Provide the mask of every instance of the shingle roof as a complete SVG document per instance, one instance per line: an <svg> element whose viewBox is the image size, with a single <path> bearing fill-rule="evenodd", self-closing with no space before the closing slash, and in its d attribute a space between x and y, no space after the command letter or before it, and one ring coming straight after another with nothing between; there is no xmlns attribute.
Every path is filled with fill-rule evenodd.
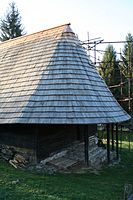
<svg viewBox="0 0 133 200"><path fill-rule="evenodd" d="M86 124L109 123L124 121L128 120L131 117L122 109L113 96L103 80L98 73L95 67L90 64L87 54L68 24L46 30L36 33L7 41L0 44L0 123L28 123L51 124Z"/></svg>

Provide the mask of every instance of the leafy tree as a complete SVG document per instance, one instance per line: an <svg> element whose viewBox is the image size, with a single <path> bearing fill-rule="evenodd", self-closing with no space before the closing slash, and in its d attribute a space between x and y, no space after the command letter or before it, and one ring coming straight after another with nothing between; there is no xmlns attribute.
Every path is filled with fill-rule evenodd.
<svg viewBox="0 0 133 200"><path fill-rule="evenodd" d="M4 18L2 20L1 18L0 27L0 40L3 41L18 37L19 36L21 36L25 34L24 29L21 23L21 17L19 12L17 8L15 3L13 1L10 5L9 3L9 9L6 14Z"/></svg>
<svg viewBox="0 0 133 200"><path fill-rule="evenodd" d="M103 54L102 65L101 63L100 69L99 71L101 75L105 81L108 86L113 86L119 84L120 84L120 76L119 61L118 63L116 52L113 46L109 44L106 48L105 51L104 56ZM113 88L112 92L115 96L117 98L119 96L120 92L121 91L117 88Z"/></svg>

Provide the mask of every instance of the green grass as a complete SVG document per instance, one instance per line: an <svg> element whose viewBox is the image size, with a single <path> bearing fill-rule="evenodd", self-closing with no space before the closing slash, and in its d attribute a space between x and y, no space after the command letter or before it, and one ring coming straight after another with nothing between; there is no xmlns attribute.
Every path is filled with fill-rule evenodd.
<svg viewBox="0 0 133 200"><path fill-rule="evenodd" d="M124 187L125 183L133 184L133 141L131 144L131 151L128 150L128 142L124 140L122 152L121 158L122 158L121 164L110 167L105 166L100 172L100 174L98 175L90 173L82 174L58 174L52 175L44 174L40 174L36 172L32 172L24 171L12 168L9 164L1 161L0 164L0 200L122 200L124 195ZM21 181L15 185L11 182L17 180L18 179Z"/></svg>

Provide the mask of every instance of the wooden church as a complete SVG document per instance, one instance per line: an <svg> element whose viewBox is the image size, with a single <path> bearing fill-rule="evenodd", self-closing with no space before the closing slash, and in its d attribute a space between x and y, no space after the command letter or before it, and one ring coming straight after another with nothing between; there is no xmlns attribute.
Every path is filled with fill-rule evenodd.
<svg viewBox="0 0 133 200"><path fill-rule="evenodd" d="M10 147L14 147L19 151L25 152L30 156L32 161L38 161L49 156L50 153L58 150L70 144L76 140L83 140L87 141L87 136L96 134L97 128L97 124L113 124L128 120L131 118L122 108L115 99L96 69L90 62L87 54L81 43L74 33L71 29L70 24L66 24L60 26L32 34L13 39L0 43L0 145L7 145ZM85 145L86 153L87 155L87 145Z"/></svg>

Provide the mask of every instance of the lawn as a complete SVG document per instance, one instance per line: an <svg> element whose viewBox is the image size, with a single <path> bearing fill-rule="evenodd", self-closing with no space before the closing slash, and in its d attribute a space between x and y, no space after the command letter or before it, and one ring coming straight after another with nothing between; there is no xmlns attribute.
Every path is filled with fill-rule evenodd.
<svg viewBox="0 0 133 200"><path fill-rule="evenodd" d="M131 142L131 148L129 152L128 143L125 139L123 142L123 147L121 153L121 161L119 165L112 166L108 167L106 166L97 174L92 173L80 174L54 174L56 175L41 174L36 172L32 172L15 169L7 163L0 161L0 200L122 200L124 196L124 186L127 182L133 185L133 142Z"/></svg>

